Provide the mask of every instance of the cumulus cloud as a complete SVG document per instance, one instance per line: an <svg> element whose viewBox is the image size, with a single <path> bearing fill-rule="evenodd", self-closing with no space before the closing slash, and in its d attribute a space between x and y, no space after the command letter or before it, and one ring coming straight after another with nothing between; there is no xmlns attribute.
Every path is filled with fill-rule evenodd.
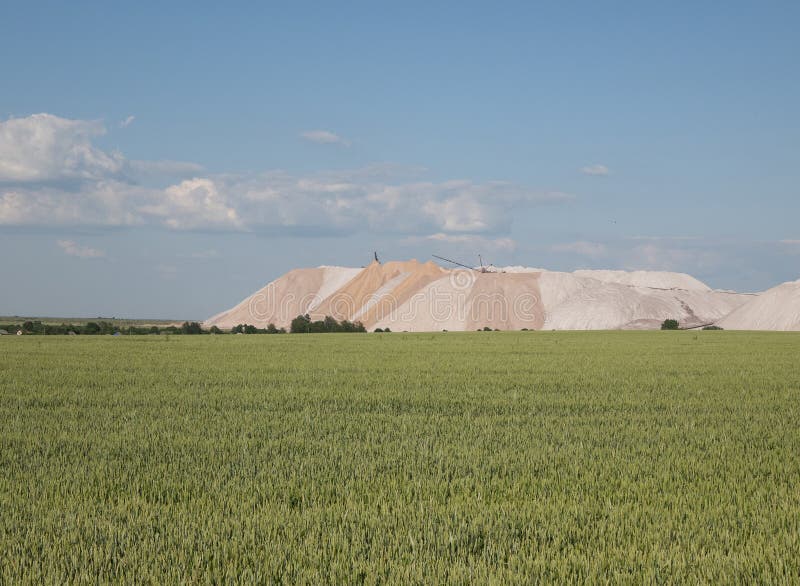
<svg viewBox="0 0 800 586"><path fill-rule="evenodd" d="M92 138L104 132L103 126L93 122L68 120L45 114L0 122L0 225L72 225L117 226L154 225L176 230L216 230L290 234L350 234L357 231L379 231L407 235L444 234L497 234L509 230L515 214L529 207L566 202L573 198L565 193L540 191L503 181L477 182L469 180L422 181L423 169L378 164L361 169L298 176L282 172L237 175L204 173L199 165L172 161L129 161L119 153L108 153L92 145Z"/></svg>
<svg viewBox="0 0 800 586"><path fill-rule="evenodd" d="M351 143L335 133L325 130L312 130L303 132L299 135L305 140L319 144L337 144L343 146L349 146Z"/></svg>
<svg viewBox="0 0 800 586"><path fill-rule="evenodd" d="M600 164L593 164L582 167L580 172L586 175L597 176L607 176L611 174L610 170L607 166Z"/></svg>
<svg viewBox="0 0 800 586"><path fill-rule="evenodd" d="M578 241L574 242L553 245L551 249L555 252L571 253L592 258L597 258L607 256L608 250L606 244L584 241Z"/></svg>
<svg viewBox="0 0 800 586"><path fill-rule="evenodd" d="M131 115L122 120L119 124L120 128L126 128L131 125L134 121L135 120L135 116Z"/></svg>
<svg viewBox="0 0 800 586"><path fill-rule="evenodd" d="M92 137L104 134L105 128L97 121L70 120L47 114L37 114L24 118L13 118L0 123L0 182L41 183L68 180L92 180L105 179L119 175L124 167L124 158L118 153L108 153L94 147L91 142Z"/></svg>
<svg viewBox="0 0 800 586"><path fill-rule="evenodd" d="M103 251L89 247L80 245L71 240L59 240L57 243L64 253L68 255L86 259L91 258L100 258L105 257L105 253Z"/></svg>
<svg viewBox="0 0 800 586"><path fill-rule="evenodd" d="M243 224L236 210L229 202L226 194L219 189L216 183L209 179L194 178L166 188L155 203L142 206L139 210L144 214L156 217L167 227L177 229L210 228L241 228Z"/></svg>

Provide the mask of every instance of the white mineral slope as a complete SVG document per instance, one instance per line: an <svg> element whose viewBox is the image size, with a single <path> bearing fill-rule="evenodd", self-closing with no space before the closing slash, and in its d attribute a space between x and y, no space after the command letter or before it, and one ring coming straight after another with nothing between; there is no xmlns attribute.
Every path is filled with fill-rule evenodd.
<svg viewBox="0 0 800 586"><path fill-rule="evenodd" d="M784 283L766 291L753 298L748 302L718 321L717 325L725 329L738 330L764 330L787 331L800 331L800 280Z"/></svg>
<svg viewBox="0 0 800 586"><path fill-rule="evenodd" d="M610 270L576 270L573 274L580 277L589 277L605 282L640 287L645 287L663 289L680 289L702 291L711 291L710 287L697 279L685 273L658 271L644 271L640 270L634 271Z"/></svg>
<svg viewBox="0 0 800 586"><path fill-rule="evenodd" d="M278 327L287 327L294 317L312 311L326 299L356 277L364 269L332 266L323 266L315 268L293 270L266 285L233 307L210 318L203 323L204 327L216 326L222 329L229 329L239 324L248 324L263 328L271 322Z"/></svg>
<svg viewBox="0 0 800 586"><path fill-rule="evenodd" d="M539 281L546 318L543 329L570 330L615 329L657 329L665 319L677 319L682 327L693 327L713 323L746 302L749 296L703 289L656 288L602 281L573 273L543 272ZM648 281L663 284L670 282L663 274Z"/></svg>
<svg viewBox="0 0 800 586"><path fill-rule="evenodd" d="M316 295L316 301L310 304L308 310L312 311L318 307L323 301L341 289L357 276L364 268L354 268L334 266L322 266L318 268L323 269L323 281L321 286Z"/></svg>

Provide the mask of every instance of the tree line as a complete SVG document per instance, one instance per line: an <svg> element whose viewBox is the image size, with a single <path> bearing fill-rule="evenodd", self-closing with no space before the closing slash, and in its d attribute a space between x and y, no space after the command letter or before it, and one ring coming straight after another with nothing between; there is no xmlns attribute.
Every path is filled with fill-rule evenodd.
<svg viewBox="0 0 800 586"><path fill-rule="evenodd" d="M174 325L162 326L153 325L149 326L122 325L107 321L95 321L78 324L46 324L38 320L29 320L19 324L0 324L0 329L9 334L42 335L159 335L163 334L180 335L237 334L286 334L287 330L283 327L279 328L270 322L264 329L250 324L238 324L227 332L214 325L205 330L199 322L184 322L179 326ZM347 320L338 321L329 315L322 320L312 321L308 314L297 316L291 323L288 333L359 333L367 331L361 322L351 322Z"/></svg>
<svg viewBox="0 0 800 586"><path fill-rule="evenodd" d="M354 322L347 320L338 321L334 318L330 316L326 316L323 320L312 321L309 315L300 315L291 321L290 328L290 333L365 333L366 329L362 323L358 321Z"/></svg>

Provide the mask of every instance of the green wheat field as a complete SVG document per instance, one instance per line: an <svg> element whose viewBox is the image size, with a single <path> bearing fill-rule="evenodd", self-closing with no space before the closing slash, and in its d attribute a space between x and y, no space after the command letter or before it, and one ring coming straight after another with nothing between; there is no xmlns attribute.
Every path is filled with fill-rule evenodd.
<svg viewBox="0 0 800 586"><path fill-rule="evenodd" d="M616 583L796 583L800 578L800 334L709 332L527 332L262 336L0 337L0 583L273 583L296 584L611 582Z"/></svg>

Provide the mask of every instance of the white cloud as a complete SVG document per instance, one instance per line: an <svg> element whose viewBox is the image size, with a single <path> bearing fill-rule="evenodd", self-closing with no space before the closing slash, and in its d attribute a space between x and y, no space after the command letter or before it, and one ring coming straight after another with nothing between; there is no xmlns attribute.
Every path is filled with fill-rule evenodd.
<svg viewBox="0 0 800 586"><path fill-rule="evenodd" d="M325 130L312 130L303 132L299 135L306 140L319 144L336 144L344 146L349 146L351 143L335 133Z"/></svg>
<svg viewBox="0 0 800 586"><path fill-rule="evenodd" d="M140 211L148 215L154 216L162 221L165 226L175 229L212 228L229 228L238 229L244 226L236 211L229 203L225 194L220 192L213 180L201 178L194 178L166 188L157 202L140 207Z"/></svg>
<svg viewBox="0 0 800 586"><path fill-rule="evenodd" d="M95 122L67 120L44 114L0 123L0 225L80 225L107 226L158 225L171 229L206 229L288 234L350 234L357 231L377 231L408 235L441 234L500 234L509 230L515 215L532 206L569 202L571 196L557 192L543 192L507 182L496 181L480 183L471 180L421 181L422 169L377 164L361 169L297 176L282 172L239 175L205 173L197 164L169 161L128 161L119 153L106 153L92 144L91 138L105 130Z"/></svg>
<svg viewBox="0 0 800 586"><path fill-rule="evenodd" d="M92 137L104 134L105 130L100 122L64 119L48 114L37 114L24 118L13 118L0 123L0 182L49 182L65 180L98 180L116 176L122 172L124 159L119 153L107 153L91 145Z"/></svg>
<svg viewBox="0 0 800 586"><path fill-rule="evenodd" d="M600 164L593 164L582 167L580 172L586 175L599 176L607 176L611 174L610 170L607 166Z"/></svg>
<svg viewBox="0 0 800 586"><path fill-rule="evenodd" d="M119 123L120 128L126 128L131 125L134 121L136 116L130 115L127 117Z"/></svg>
<svg viewBox="0 0 800 586"><path fill-rule="evenodd" d="M144 223L137 202L143 201L152 196L152 191L130 184L110 179L85 183L67 189L63 187L49 184L12 186L5 188L0 184L0 225L74 225L119 226L135 225Z"/></svg>
<svg viewBox="0 0 800 586"><path fill-rule="evenodd" d="M550 248L555 252L563 252L575 254L592 258L597 258L607 256L608 252L607 246L601 243L583 241L575 241L577 242L566 243L554 245Z"/></svg>
<svg viewBox="0 0 800 586"><path fill-rule="evenodd" d="M100 258L105 257L105 253L103 251L89 247L80 245L71 240L60 240L56 242L66 255L87 259L85 258Z"/></svg>
<svg viewBox="0 0 800 586"><path fill-rule="evenodd" d="M782 244L795 245L800 245L800 239L785 239L780 241Z"/></svg>

